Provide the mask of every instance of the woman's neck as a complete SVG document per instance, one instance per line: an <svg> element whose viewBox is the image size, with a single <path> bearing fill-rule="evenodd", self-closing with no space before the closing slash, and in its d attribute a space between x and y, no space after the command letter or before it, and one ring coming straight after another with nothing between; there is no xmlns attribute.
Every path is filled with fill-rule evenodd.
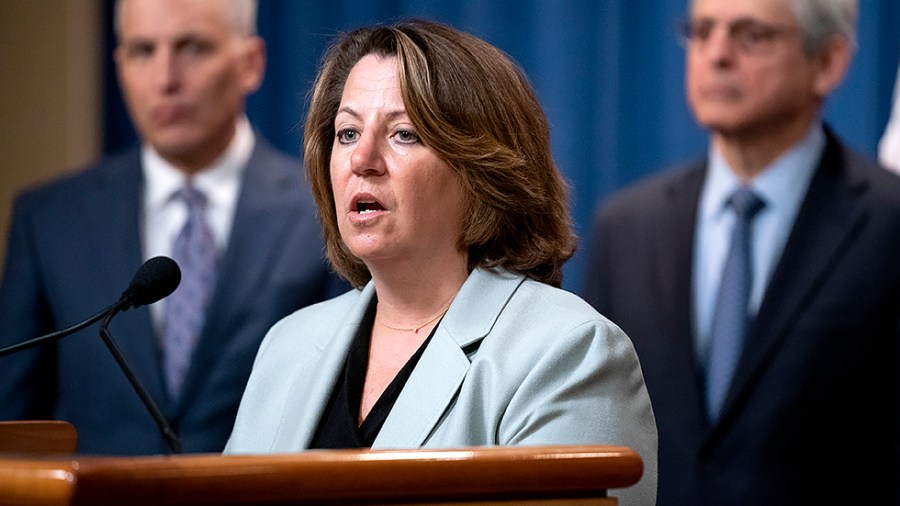
<svg viewBox="0 0 900 506"><path fill-rule="evenodd" d="M374 269L370 267L378 298L377 319L388 326L398 328L413 328L423 325L436 314L446 310L469 275L465 257L460 257L454 260L436 260L411 268L399 269L395 266L387 269Z"/></svg>

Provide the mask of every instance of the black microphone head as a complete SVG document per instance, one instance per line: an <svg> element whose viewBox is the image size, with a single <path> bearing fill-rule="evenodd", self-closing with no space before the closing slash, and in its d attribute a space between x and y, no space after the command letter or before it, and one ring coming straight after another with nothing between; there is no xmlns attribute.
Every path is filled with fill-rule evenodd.
<svg viewBox="0 0 900 506"><path fill-rule="evenodd" d="M129 286L123 293L120 300L124 305L123 310L133 307L154 303L171 294L177 287L181 280L181 271L176 262L170 258L163 256L158 256L149 259L141 265L135 274Z"/></svg>

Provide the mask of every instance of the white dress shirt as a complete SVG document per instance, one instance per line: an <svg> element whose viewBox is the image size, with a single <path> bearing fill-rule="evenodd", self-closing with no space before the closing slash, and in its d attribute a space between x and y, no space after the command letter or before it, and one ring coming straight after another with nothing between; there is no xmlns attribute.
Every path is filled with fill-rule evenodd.
<svg viewBox="0 0 900 506"><path fill-rule="evenodd" d="M145 144L140 152L144 179L142 229L144 243L143 254L145 260L158 255L170 256L173 242L185 224L187 217L187 206L183 200L174 198L175 193L186 184L188 176L161 157L153 147ZM207 199L206 218L214 236L218 251L223 252L229 240L235 210L241 186L242 176L254 148L255 136L247 118L243 117L237 121L235 135L223 154L209 166L191 177L194 187L202 192ZM162 330L163 308L164 300L149 306L157 331Z"/></svg>

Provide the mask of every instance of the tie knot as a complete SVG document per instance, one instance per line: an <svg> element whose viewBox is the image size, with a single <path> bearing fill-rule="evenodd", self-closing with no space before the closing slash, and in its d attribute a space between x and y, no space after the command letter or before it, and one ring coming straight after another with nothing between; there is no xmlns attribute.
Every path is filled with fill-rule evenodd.
<svg viewBox="0 0 900 506"><path fill-rule="evenodd" d="M191 185L187 185L178 190L174 194L174 198L184 201L190 210L203 210L206 204L206 197L204 193Z"/></svg>
<svg viewBox="0 0 900 506"><path fill-rule="evenodd" d="M749 187L743 186L735 191L729 199L728 204L732 207L739 220L748 220L753 218L755 214L761 210L765 205L764 201Z"/></svg>

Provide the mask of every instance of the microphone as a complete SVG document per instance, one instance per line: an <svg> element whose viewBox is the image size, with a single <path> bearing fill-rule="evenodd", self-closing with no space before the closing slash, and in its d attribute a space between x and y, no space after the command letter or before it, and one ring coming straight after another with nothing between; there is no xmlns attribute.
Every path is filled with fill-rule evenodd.
<svg viewBox="0 0 900 506"><path fill-rule="evenodd" d="M182 444L179 438L130 367L113 339L108 327L113 317L120 312L147 304L151 304L171 294L177 287L181 279L181 272L176 262L168 257L158 256L147 260L136 272L128 288L124 291L119 300L104 316L99 332L102 339L146 408L154 420L159 430L172 452L178 454L182 453Z"/></svg>
<svg viewBox="0 0 900 506"><path fill-rule="evenodd" d="M103 318L100 330L101 337L154 420L167 443L174 453L182 453L182 443L146 390L140 383L113 340L108 328L109 323L115 315L122 311L154 303L173 293L181 281L181 272L176 262L170 258L158 255L144 262L135 273L128 287L121 295L118 301L85 320L65 329L0 349L0 357L30 348L47 341L54 341L83 329Z"/></svg>
<svg viewBox="0 0 900 506"><path fill-rule="evenodd" d="M181 280L181 271L176 262L170 258L163 256L158 256L149 259L140 266L127 289L123 292L117 304L122 304L124 310L154 303L166 297L175 291Z"/></svg>
<svg viewBox="0 0 900 506"><path fill-rule="evenodd" d="M158 256L150 259L143 263L136 272L128 288L123 292L118 301L81 322L61 330L0 349L0 357L18 352L38 345L45 342L58 340L83 329L100 320L118 306L122 305L121 310L153 303L167 296L173 292L180 282L181 276L180 270L175 261L167 257Z"/></svg>

